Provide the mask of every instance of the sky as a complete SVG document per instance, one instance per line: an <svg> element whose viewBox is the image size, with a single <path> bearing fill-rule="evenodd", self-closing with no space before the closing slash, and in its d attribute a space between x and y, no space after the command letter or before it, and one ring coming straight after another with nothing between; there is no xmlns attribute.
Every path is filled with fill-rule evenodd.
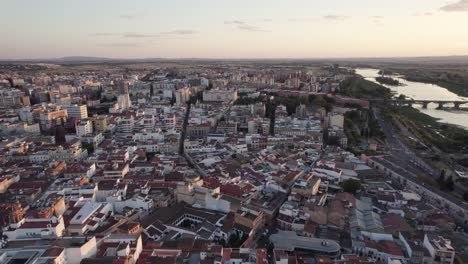
<svg viewBox="0 0 468 264"><path fill-rule="evenodd" d="M0 0L2 11L0 18L0 59L57 58L67 56L88 56L118 58L318 58L385 57L468 55L468 0L77 0Z"/></svg>

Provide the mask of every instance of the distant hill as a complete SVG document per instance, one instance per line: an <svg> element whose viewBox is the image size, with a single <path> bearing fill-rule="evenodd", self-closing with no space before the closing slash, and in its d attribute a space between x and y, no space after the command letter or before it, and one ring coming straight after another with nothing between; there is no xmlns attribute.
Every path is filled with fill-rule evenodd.
<svg viewBox="0 0 468 264"><path fill-rule="evenodd" d="M26 62L39 63L45 62L46 63L74 63L95 62L103 62L112 61L115 59L109 58L100 57L80 56L66 56L68 57L54 58L47 58L25 59L20 59L16 60L12 59L4 60L0 59L0 62L9 63L19 62L22 63Z"/></svg>
<svg viewBox="0 0 468 264"><path fill-rule="evenodd" d="M67 62L74 62L93 61L109 61L113 60L112 58L98 57L77 56L76 56L67 56L69 57L65 57L53 59L50 60L62 61Z"/></svg>
<svg viewBox="0 0 468 264"><path fill-rule="evenodd" d="M458 64L459 63L468 63L468 55L461 55L459 56L434 56L412 57L386 57L352 58L343 58L329 59L329 61L343 62L343 61L347 62L370 63L433 63L444 64L448 63L449 64L454 63Z"/></svg>
<svg viewBox="0 0 468 264"><path fill-rule="evenodd" d="M88 63L111 62L145 62L168 61L181 61L216 62L214 61L233 62L246 61L253 62L257 61L275 63L279 63L286 62L290 63L295 62L312 62L357 63L431 63L435 64L468 63L468 55L462 55L460 56L435 56L413 57L373 57L351 58L299 58L279 58L263 59L255 58L235 59L226 58L222 59L208 58L181 58L177 59L165 58L146 58L142 59L122 58L113 58L84 56L69 56L58 58L40 58L36 59L6 60L0 60L0 62L7 63L12 63L17 62L22 63L27 62L38 63L42 62L47 63L71 63Z"/></svg>

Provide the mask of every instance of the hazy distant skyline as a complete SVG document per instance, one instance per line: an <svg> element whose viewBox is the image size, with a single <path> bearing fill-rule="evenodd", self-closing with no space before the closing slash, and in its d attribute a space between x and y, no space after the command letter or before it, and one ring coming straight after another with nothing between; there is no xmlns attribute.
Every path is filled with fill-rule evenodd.
<svg viewBox="0 0 468 264"><path fill-rule="evenodd" d="M146 58L150 57L173 58L314 58L359 57L427 56L468 55L468 35L464 32L468 22L468 0L327 0L169 0L137 0L133 1L115 0L82 0L78 1L48 0L34 1L20 0L10 1L2 0L0 59L54 58L68 56L88 56L118 58Z"/></svg>

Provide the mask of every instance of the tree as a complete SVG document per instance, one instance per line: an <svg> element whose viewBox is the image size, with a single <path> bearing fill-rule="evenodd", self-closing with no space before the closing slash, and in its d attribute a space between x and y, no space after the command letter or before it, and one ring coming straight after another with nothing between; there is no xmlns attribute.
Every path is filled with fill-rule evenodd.
<svg viewBox="0 0 468 264"><path fill-rule="evenodd" d="M308 96L308 100L307 100L310 105L314 100L315 100L316 96L315 94L309 94Z"/></svg>
<svg viewBox="0 0 468 264"><path fill-rule="evenodd" d="M325 96L323 97L326 102L330 104L335 104L336 102L336 101L334 97L327 96Z"/></svg>
<svg viewBox="0 0 468 264"><path fill-rule="evenodd" d="M445 187L448 189L446 190L453 191L454 189L454 184L452 176L450 176L445 182Z"/></svg>
<svg viewBox="0 0 468 264"><path fill-rule="evenodd" d="M347 192L355 194L356 192L362 188L361 182L358 180L351 179L344 181L341 185L344 191Z"/></svg>
<svg viewBox="0 0 468 264"><path fill-rule="evenodd" d="M92 144L86 143L82 143L82 147L87 150L89 155L93 154L94 152L94 145Z"/></svg>
<svg viewBox="0 0 468 264"><path fill-rule="evenodd" d="M328 103L327 104L326 103L324 107L326 111L326 113L330 113L333 109L333 105Z"/></svg>
<svg viewBox="0 0 468 264"><path fill-rule="evenodd" d="M465 192L463 195L463 199L467 202L468 202L468 192Z"/></svg>
<svg viewBox="0 0 468 264"><path fill-rule="evenodd" d="M238 234L236 233L238 232L235 232L229 237L227 245L230 247L235 247L235 246L240 238Z"/></svg>
<svg viewBox="0 0 468 264"><path fill-rule="evenodd" d="M444 189L445 185L445 170L441 170L441 173L440 173L438 181L440 189Z"/></svg>

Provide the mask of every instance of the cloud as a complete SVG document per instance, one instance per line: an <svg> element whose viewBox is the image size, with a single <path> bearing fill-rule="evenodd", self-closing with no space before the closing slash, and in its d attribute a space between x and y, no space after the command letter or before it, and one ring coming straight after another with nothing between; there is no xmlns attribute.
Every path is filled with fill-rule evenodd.
<svg viewBox="0 0 468 264"><path fill-rule="evenodd" d="M434 14L431 12L425 12L423 13L418 13L412 15L414 16L431 16Z"/></svg>
<svg viewBox="0 0 468 264"><path fill-rule="evenodd" d="M239 25L238 28L240 30L254 32L268 32L268 30L263 29L256 26L250 25Z"/></svg>
<svg viewBox="0 0 468 264"><path fill-rule="evenodd" d="M348 17L347 16L339 15L327 15L323 17L328 20L341 21L348 19Z"/></svg>
<svg viewBox="0 0 468 264"><path fill-rule="evenodd" d="M155 34L149 34L133 33L126 33L122 35L124 36L122 37L129 38L151 38L158 37L161 35Z"/></svg>
<svg viewBox="0 0 468 264"><path fill-rule="evenodd" d="M175 30L164 32L161 34L168 35L190 35L198 33L196 32L198 31L187 29L178 29L180 30Z"/></svg>
<svg viewBox="0 0 468 264"><path fill-rule="evenodd" d="M142 47L143 45L143 43L135 42L114 42L112 43L102 43L97 45L97 46L104 47Z"/></svg>
<svg viewBox="0 0 468 264"><path fill-rule="evenodd" d="M370 18L374 23L374 24L378 25L382 25L383 24L381 20L385 17L382 16L369 16L369 20Z"/></svg>
<svg viewBox="0 0 468 264"><path fill-rule="evenodd" d="M132 39L146 39L150 40L152 39L164 37L166 38L170 36L184 36L198 33L194 30L182 29L179 30L176 30L158 33L156 34L141 33L133 32L119 33L121 34L113 33L97 33L91 34L91 36L106 37L115 36L119 36L123 38ZM117 44L122 44L126 45L128 43L119 43Z"/></svg>
<svg viewBox="0 0 468 264"><path fill-rule="evenodd" d="M116 36L120 34L112 33L104 33L100 32L102 33L96 33L90 35L92 36L103 37Z"/></svg>
<svg viewBox="0 0 468 264"><path fill-rule="evenodd" d="M243 25L247 24L246 22L238 20L228 20L223 22L225 23L223 24L232 24Z"/></svg>
<svg viewBox="0 0 468 264"><path fill-rule="evenodd" d="M225 23L223 24L232 25L236 25L239 30L253 32L270 32L257 26L249 24L247 22L239 20L228 20L223 22Z"/></svg>
<svg viewBox="0 0 468 264"><path fill-rule="evenodd" d="M118 16L123 19L134 19L138 16L134 15L125 14Z"/></svg>
<svg viewBox="0 0 468 264"><path fill-rule="evenodd" d="M314 18L302 17L304 18L288 18L287 21L293 23L297 22L298 23L310 22L314 20Z"/></svg>
<svg viewBox="0 0 468 264"><path fill-rule="evenodd" d="M440 10L450 12L468 12L468 0L458 0L458 1L447 4L446 5L441 7Z"/></svg>

